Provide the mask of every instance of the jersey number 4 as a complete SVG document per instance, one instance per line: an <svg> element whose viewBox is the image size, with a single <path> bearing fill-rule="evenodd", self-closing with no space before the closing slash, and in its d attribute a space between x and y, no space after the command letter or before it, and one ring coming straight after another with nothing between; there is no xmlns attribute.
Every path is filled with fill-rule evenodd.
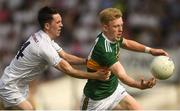
<svg viewBox="0 0 180 111"><path fill-rule="evenodd" d="M24 43L20 50L19 50L17 55L16 58L17 59L19 59L19 57L23 57L24 56L23 52L25 49L30 43L30 41L29 41L25 43Z"/></svg>

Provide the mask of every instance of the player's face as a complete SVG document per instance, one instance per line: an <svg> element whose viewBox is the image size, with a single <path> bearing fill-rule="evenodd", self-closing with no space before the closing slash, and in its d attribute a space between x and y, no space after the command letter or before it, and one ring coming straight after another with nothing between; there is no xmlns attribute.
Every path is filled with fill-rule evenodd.
<svg viewBox="0 0 180 111"><path fill-rule="evenodd" d="M114 41L120 39L121 35L122 37L123 26L123 22L122 17L119 18L109 22L108 24L104 26L105 30L105 32L108 36L109 38L110 36L110 40Z"/></svg>
<svg viewBox="0 0 180 111"><path fill-rule="evenodd" d="M53 19L49 24L49 26L48 31L50 36L54 38L61 36L60 35L61 30L63 26L62 22L62 18L61 18L60 14L55 14L51 17L53 17Z"/></svg>

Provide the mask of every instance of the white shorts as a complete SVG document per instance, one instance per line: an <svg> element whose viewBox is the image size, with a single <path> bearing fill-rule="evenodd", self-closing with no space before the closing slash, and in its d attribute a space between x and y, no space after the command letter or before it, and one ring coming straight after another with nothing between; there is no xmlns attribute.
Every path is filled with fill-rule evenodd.
<svg viewBox="0 0 180 111"><path fill-rule="evenodd" d="M87 98L84 94L81 101L81 104L80 109L83 110L111 110L115 108L115 106L117 106L120 101L127 95L128 95L128 94L125 89L124 87L119 84L117 88L114 93L110 96L101 100L93 100L89 98Z"/></svg>
<svg viewBox="0 0 180 111"><path fill-rule="evenodd" d="M25 87L20 87L22 88L15 86L17 85L10 84L6 85L8 84L5 85L0 79L0 96L2 103L3 101L4 107L10 107L15 106L24 101L24 99L25 101L28 94L28 89Z"/></svg>

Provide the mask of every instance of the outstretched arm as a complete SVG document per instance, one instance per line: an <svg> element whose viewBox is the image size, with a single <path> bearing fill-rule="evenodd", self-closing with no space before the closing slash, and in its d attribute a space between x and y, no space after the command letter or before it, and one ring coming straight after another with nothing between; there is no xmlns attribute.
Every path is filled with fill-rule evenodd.
<svg viewBox="0 0 180 111"><path fill-rule="evenodd" d="M86 59L85 58L77 57L77 56L66 53L63 49L62 51L59 52L59 55L64 59L71 64L78 65L85 65L86 63Z"/></svg>
<svg viewBox="0 0 180 111"><path fill-rule="evenodd" d="M59 70L69 75L70 76L81 79L92 79L105 80L109 79L110 73L109 75L109 71L105 70L100 70L96 72L93 73L81 71L81 70L74 69L67 61L63 60L61 60L55 67Z"/></svg>
<svg viewBox="0 0 180 111"><path fill-rule="evenodd" d="M156 79L154 78L152 78L148 80L141 79L140 81L137 81L132 78L129 76L127 74L120 62L119 61L117 62L110 67L110 70L118 77L121 82L131 87L140 88L138 89L143 89L152 88L156 83Z"/></svg>
<svg viewBox="0 0 180 111"><path fill-rule="evenodd" d="M148 47L135 41L126 39L123 39L123 48L125 48L125 49L139 52L144 52L149 53L155 56L164 55L164 56L168 56L168 53L162 49L157 49Z"/></svg>

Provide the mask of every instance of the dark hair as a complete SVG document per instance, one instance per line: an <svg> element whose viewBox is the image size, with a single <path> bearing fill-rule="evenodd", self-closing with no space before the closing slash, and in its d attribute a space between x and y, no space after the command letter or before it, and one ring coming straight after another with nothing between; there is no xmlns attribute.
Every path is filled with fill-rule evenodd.
<svg viewBox="0 0 180 111"><path fill-rule="evenodd" d="M46 7L41 8L38 13L38 21L41 28L44 29L45 22L46 23L51 22L52 18L53 19L52 15L55 14L59 14L59 10L55 8L44 6Z"/></svg>

